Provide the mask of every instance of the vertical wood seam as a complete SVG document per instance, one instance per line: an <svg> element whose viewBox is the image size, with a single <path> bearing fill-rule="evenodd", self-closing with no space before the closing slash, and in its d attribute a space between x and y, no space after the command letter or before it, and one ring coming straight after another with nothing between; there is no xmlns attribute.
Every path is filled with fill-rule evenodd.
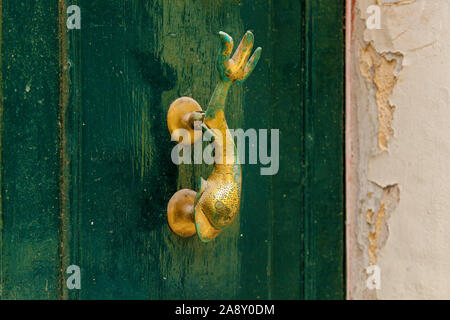
<svg viewBox="0 0 450 320"><path fill-rule="evenodd" d="M3 206L2 208L3 200L2 195L3 191L2 182L2 167L3 169L2 160L2 156L3 148L2 150L3 116L3 89L2 56L2 41L3 19L2 0L0 0L0 299L4 298L3 297L4 284L3 265L3 218Z"/></svg>
<svg viewBox="0 0 450 320"><path fill-rule="evenodd" d="M67 299L68 296L67 289L64 282L66 265L65 260L68 255L67 232L69 226L68 207L68 170L70 161L67 150L67 139L66 124L67 110L69 99L69 80L67 60L68 44L65 15L66 17L67 6L65 0L58 0L59 21L58 25L59 57L59 82L60 90L58 116L59 140L59 164L60 168L59 177L59 215L60 219L59 242L59 272L58 295L58 299Z"/></svg>
<svg viewBox="0 0 450 320"><path fill-rule="evenodd" d="M311 209L309 201L308 192L310 188L310 180L312 167L310 161L309 153L311 150L308 141L309 134L312 134L310 126L310 107L312 94L311 89L311 49L312 28L311 21L311 4L309 0L302 2L302 17L304 30L302 36L302 46L303 50L301 55L303 74L302 78L303 88L303 107L305 110L303 114L304 131L303 136L303 147L304 153L303 158L303 162L305 166L305 184L303 190L303 194L304 212L305 216L304 221L304 294L306 300L313 298L313 279L310 266L311 262L311 228L312 224Z"/></svg>
<svg viewBox="0 0 450 320"><path fill-rule="evenodd" d="M67 184L67 188L68 199L67 206L70 210L70 214L67 218L69 231L68 230L67 244L70 237L70 254L66 254L67 261L67 265L75 263L81 267L82 266L81 259L82 259L80 243L80 223L81 217L80 213L81 195L80 191L81 187L82 171L81 167L82 159L82 136L83 132L82 128L83 124L82 120L81 81L81 30L69 32L67 48L68 52L67 60L71 63L68 68L69 86L69 100L68 102L66 126L74 130L67 133L68 138L68 157L70 157L70 166L68 169L67 181L71 182ZM81 295L80 290L71 290L72 294L68 294L68 299L80 299ZM79 0L72 0L73 5L80 5Z"/></svg>
<svg viewBox="0 0 450 320"><path fill-rule="evenodd" d="M304 106L305 110L304 117L305 124L304 129L304 138L305 184L304 195L305 203L305 254L304 269L305 286L304 291L305 299L322 299L324 283L320 273L325 261L321 261L321 254L324 250L324 244L320 242L319 226L324 223L323 217L320 217L320 212L316 212L317 197L314 192L318 185L317 179L321 168L320 163L315 162L315 151L323 146L319 140L321 132L317 131L318 122L322 119L318 109L321 99L314 95L321 84L314 78L313 59L320 60L324 54L320 49L320 45L316 43L318 40L325 41L323 32L320 28L320 13L324 12L323 8L328 6L327 1L313 1L309 0L304 2L304 54L302 55L304 67L303 81L304 85ZM342 161L340 171L335 173L340 176L341 183L339 190L340 194L345 200L345 180L344 165ZM341 211L345 209L345 204L337 200L331 204ZM334 97L336 103L342 106L344 101L342 93ZM340 275L341 288L333 288L333 290L340 289L345 290L344 271ZM336 230L343 241L345 238L345 229ZM333 77L344 76L338 80L344 80L346 75L338 72L333 73ZM333 140L343 144L339 147L345 152L345 143L339 138ZM344 257L345 251L334 252L334 256ZM336 62L343 68L344 60L337 59ZM342 132L336 132L336 137L341 137ZM342 114L338 121L346 120ZM328 163L325 170L332 169ZM341 220L341 229L346 221ZM330 297L338 297L331 292ZM338 50L342 50L343 41ZM335 263L334 267L343 267ZM327 235L331 237L337 233ZM342 263L345 267L345 258ZM332 49L336 49L335 44ZM317 44L317 48L313 47Z"/></svg>
<svg viewBox="0 0 450 320"><path fill-rule="evenodd" d="M273 188L273 174L270 178L269 193L270 193L269 200L270 198L269 205L270 207L268 211L270 216L269 217L269 221L271 221L269 228L269 237L270 241L267 247L267 270L268 284L267 288L268 292L267 298L272 300L272 293L274 284L272 275L273 273L273 252L274 234L273 230L274 226L273 222L275 216L273 203L274 199ZM268 7L268 25L270 26L267 38L269 39L268 43L273 44L272 35L272 31L274 27L274 19L273 17L274 13L272 0L269 0ZM269 68L271 74L273 72L274 64L274 57L272 54L272 59L271 64ZM272 126L274 117L274 111L272 107L272 112L270 120ZM271 86L271 91L273 91L274 84L272 81Z"/></svg>

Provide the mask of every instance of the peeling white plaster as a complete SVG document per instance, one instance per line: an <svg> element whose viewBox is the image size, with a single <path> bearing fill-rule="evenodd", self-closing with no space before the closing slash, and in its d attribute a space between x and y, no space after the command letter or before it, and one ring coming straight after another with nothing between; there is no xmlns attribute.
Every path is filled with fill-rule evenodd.
<svg viewBox="0 0 450 320"><path fill-rule="evenodd" d="M351 222L349 272L349 299L450 299L450 82L450 0L420 0L410 3L381 6L381 30L367 30L365 23L367 6L376 4L377 0L356 0L355 16L351 52L351 142L351 197L353 201L348 207ZM379 104L376 99L377 86L360 72L360 50L370 44L378 54L387 58L391 55L403 57L395 72L397 80L390 95L389 102L395 109L391 123L392 135L385 150L380 149L378 139L380 127L379 114ZM395 204L387 207L386 227L389 231L381 237L382 243L376 253L376 264L381 268L381 290L367 290L365 269L370 264L369 249L370 243L369 238L374 226L368 222L367 212L371 210L376 214L387 197L382 193L391 186L398 186L399 196Z"/></svg>

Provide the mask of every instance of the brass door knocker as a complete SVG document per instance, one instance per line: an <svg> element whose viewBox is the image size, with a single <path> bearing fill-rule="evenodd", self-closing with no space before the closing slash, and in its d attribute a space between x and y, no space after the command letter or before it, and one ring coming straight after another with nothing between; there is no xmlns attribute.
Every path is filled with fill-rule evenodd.
<svg viewBox="0 0 450 320"><path fill-rule="evenodd" d="M244 82L254 69L260 57L262 48L258 47L249 60L255 38L251 32L247 31L232 58L233 38L224 32L219 32L222 44L217 63L220 79L205 113L194 99L187 97L182 97L174 101L169 108L167 119L168 128L173 140L180 142L177 129L183 129L188 131L191 137L183 143L193 144L199 137L194 130L200 130L211 135L216 148L214 170L207 180L201 179L200 190L197 192L187 189L180 190L173 195L168 204L168 224L174 233L185 238L190 237L197 233L201 241L207 242L212 240L234 222L239 213L242 181L241 170L233 138L228 128L225 116L225 106L227 94L232 84Z"/></svg>

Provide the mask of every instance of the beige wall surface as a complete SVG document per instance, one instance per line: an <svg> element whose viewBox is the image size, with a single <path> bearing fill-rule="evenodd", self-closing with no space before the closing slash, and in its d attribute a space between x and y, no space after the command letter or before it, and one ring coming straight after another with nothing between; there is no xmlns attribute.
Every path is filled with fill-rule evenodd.
<svg viewBox="0 0 450 320"><path fill-rule="evenodd" d="M347 159L348 299L450 299L450 0L383 1L369 0L348 1L353 3L351 21L348 74L347 139L348 146ZM379 289L368 289L367 282L369 276L365 270L371 265L377 265L380 273ZM381 28L374 28L374 17L379 7ZM394 4L385 5L380 2L389 2Z"/></svg>

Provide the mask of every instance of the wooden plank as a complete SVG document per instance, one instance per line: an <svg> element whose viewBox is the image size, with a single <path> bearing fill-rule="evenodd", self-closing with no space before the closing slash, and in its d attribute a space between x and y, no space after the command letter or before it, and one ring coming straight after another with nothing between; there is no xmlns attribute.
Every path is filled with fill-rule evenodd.
<svg viewBox="0 0 450 320"><path fill-rule="evenodd" d="M303 241L305 212L304 207L304 183L305 171L303 142L305 138L304 129L304 109L301 78L302 72L302 36L303 32L302 25L303 10L300 1L274 1L274 7L272 13L272 31L273 58L271 67L272 73L272 110L273 128L280 128L280 172L273 177L272 194L275 207L272 220L273 228L273 274L271 283L274 299L302 299L304 295L304 272L303 267L305 250Z"/></svg>
<svg viewBox="0 0 450 320"><path fill-rule="evenodd" d="M242 167L243 177L241 213L241 230L240 249L241 253L240 298L249 299L268 299L272 297L272 288L270 281L272 274L272 263L273 243L272 239L273 221L272 176L261 176L259 165L244 164ZM270 16L272 5L265 0L257 1L242 1L241 16L246 30L252 30L255 36L255 45L263 48L261 58L254 72L244 84L244 123L243 129L267 129L272 127L272 73L272 53L273 49L271 33Z"/></svg>
<svg viewBox="0 0 450 320"><path fill-rule="evenodd" d="M247 85L244 108L251 124L257 127L268 112L272 118L264 124L280 130L280 172L272 178L268 189L264 189L265 185L253 170L251 177L247 177L247 198L243 205L250 204L255 211L249 210L245 213L250 217L243 226L255 241L247 240L243 250L243 265L242 278L246 280L249 288L258 288L255 279L267 279L267 297L278 299L343 298L344 207L343 200L343 39L342 27L343 5L334 1L304 2L282 0L274 2L257 1L244 5L243 21L256 27L256 34L264 33L262 25L267 25L267 38L263 40L264 56L261 64L269 64L268 77L261 76ZM261 261L262 241L267 243L267 265L267 277L262 276L255 267L254 259ZM268 15L264 21L257 13L268 4ZM272 214L266 215L264 210L271 210ZM261 207L260 197L266 198Z"/></svg>
<svg viewBox="0 0 450 320"><path fill-rule="evenodd" d="M302 271L303 245L301 237L303 233L302 195L304 170L302 163L303 118L301 76L301 19L302 15L300 3L295 1L260 1L245 2L242 13L247 28L254 29L257 41L263 48L263 55L257 70L246 85L245 104L246 128L279 129L280 135L279 148L280 152L279 171L275 176L260 176L260 166L244 165L244 198L242 215L246 217L243 227L247 236L243 241L243 260L242 277L245 281L245 298L300 299L303 294L303 278Z"/></svg>
<svg viewBox="0 0 450 320"><path fill-rule="evenodd" d="M72 265L81 266L80 259L80 253L81 249L79 237L80 237L79 222L82 216L81 207L82 202L80 189L81 169L82 126L81 89L81 32L76 29L69 30L66 25L67 17L67 8L71 5L80 5L80 1L59 0L59 23L60 79L61 92L60 97L60 172L60 183L61 231L62 237L60 262L63 270L67 270L68 266ZM65 280L70 275L64 274L61 278L61 299L80 299L80 290L68 290ZM83 289L83 268L81 281Z"/></svg>
<svg viewBox="0 0 450 320"><path fill-rule="evenodd" d="M151 12L155 23L158 27L154 30L158 36L155 48L158 56L172 68L178 76L174 89L163 94L162 99L163 117L165 117L168 106L174 99L182 95L192 96L205 108L217 83L218 75L216 69L217 54L221 45L217 34L220 29L234 36L236 43L245 32L240 17L240 9L235 1L158 1ZM196 238L186 241L174 236L164 225L161 231L162 249L160 273L168 279L161 281L160 297L169 299L182 298L217 299L228 299L237 297L239 293L240 261L239 246L240 232L240 221L236 221L234 225L213 242L206 244L202 243ZM200 176L207 178L213 168L203 165L191 165L178 168L177 188L189 188L197 190ZM232 128L241 127L243 118L242 101L242 88L234 87L229 94L226 109L228 125ZM169 192L163 202L163 215L165 218L165 207L173 192ZM160 167L165 166L169 155L167 151L165 158L161 158ZM169 139L163 127L161 131L165 139Z"/></svg>
<svg viewBox="0 0 450 320"><path fill-rule="evenodd" d="M111 1L107 4L99 1L91 1L82 5L83 23L80 38L80 60L73 60L81 74L80 88L74 89L81 93L80 103L82 110L80 176L76 182L80 200L78 222L79 251L78 262L82 268L83 282L80 298L86 299L97 298L152 298L210 298L225 299L237 296L240 268L238 245L239 223L211 244L201 244L198 239L181 240L170 232L166 223L166 205L173 193L180 187L198 188L194 182L204 168L177 168L170 160L171 144L165 121L166 113L172 100L182 95L191 95L205 106L212 91L216 77L215 60L220 44L215 32L223 28L237 38L244 34L239 22L239 9L226 1L213 3L194 1ZM234 126L239 123L242 90L233 90L228 104L232 115L230 122Z"/></svg>
<svg viewBox="0 0 450 320"><path fill-rule="evenodd" d="M344 156L344 34L343 30L344 2L329 0L307 0L305 4L305 57L304 61L305 75L304 79L305 89L305 162L306 168L305 203L305 248L305 299L344 299Z"/></svg>
<svg viewBox="0 0 450 320"><path fill-rule="evenodd" d="M59 132L58 123L59 101L58 26L58 8L55 2L29 0L1 2L2 11L1 64L2 79L1 160L1 198L2 204L1 221L1 233L0 298L5 299L58 299L60 267L59 251L60 247L60 217L58 189L59 169Z"/></svg>

